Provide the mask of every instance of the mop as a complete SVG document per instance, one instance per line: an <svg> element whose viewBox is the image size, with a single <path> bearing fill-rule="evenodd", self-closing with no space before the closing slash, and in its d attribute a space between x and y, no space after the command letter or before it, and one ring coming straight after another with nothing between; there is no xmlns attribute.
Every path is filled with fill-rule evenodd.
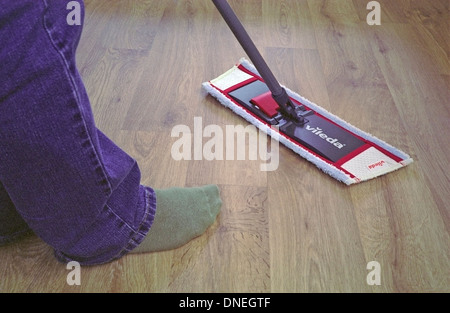
<svg viewBox="0 0 450 313"><path fill-rule="evenodd" d="M317 166L321 170L337 180L349 185L362 182L397 170L413 162L412 158L407 154L379 139L361 130L284 86L280 85L267 65L256 47L234 12L226 0L212 0L220 13L249 57L252 63L243 58L232 68L216 78L202 84L203 88L223 105L280 142L296 153Z"/></svg>

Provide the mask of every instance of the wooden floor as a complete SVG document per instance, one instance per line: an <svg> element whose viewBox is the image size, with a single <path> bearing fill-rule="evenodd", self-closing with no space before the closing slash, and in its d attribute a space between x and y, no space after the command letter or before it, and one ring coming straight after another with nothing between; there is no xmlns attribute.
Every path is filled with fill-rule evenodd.
<svg viewBox="0 0 450 313"><path fill-rule="evenodd" d="M223 206L217 221L205 234L179 249L161 253L130 255L109 264L81 269L81 286L69 286L65 280L70 271L55 259L51 248L35 236L0 249L0 292L450 292L450 139L449 0L381 0L381 26L366 24L367 0L320 1L316 0L229 0L280 82L349 122L410 154L416 162L406 168L374 180L347 188L286 148L280 147L280 167L274 172L260 172L261 161L174 161L170 149L177 138L171 138L172 127L183 124L193 129L194 117L201 117L204 125L248 125L245 121L220 105L201 89L201 83L216 77L230 68L245 54L209 0L156 0L134 1L91 0L86 2L86 17L78 54L78 65L90 97L98 127L140 163L143 183L158 188L216 183L220 186ZM380 264L381 285L369 285L367 264L373 260Z"/></svg>

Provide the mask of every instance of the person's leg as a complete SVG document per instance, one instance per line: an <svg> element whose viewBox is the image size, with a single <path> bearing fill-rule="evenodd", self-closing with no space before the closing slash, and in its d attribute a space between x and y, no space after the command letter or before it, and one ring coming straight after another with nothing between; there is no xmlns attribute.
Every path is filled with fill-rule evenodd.
<svg viewBox="0 0 450 313"><path fill-rule="evenodd" d="M75 64L75 52L81 33L81 26L68 26L67 21L67 1L7 1L0 6L0 63L0 75L2 82L0 89L0 178L17 212L34 232L55 249L57 257L62 261L76 260L83 264L96 264L116 259L134 248L143 240L153 220L155 209L155 195L151 188L140 186L140 172L136 162L98 131L95 125L88 98Z"/></svg>
<svg viewBox="0 0 450 313"><path fill-rule="evenodd" d="M96 128L87 95L75 64L75 52L81 32L81 26L68 26L66 20L68 12L66 8L67 1L8 1L0 6L0 76L2 80L0 88L0 179L9 198L9 213L12 204L19 215L34 232L55 249L56 256L63 262L75 260L83 264L95 264L107 262L118 258L134 249L140 244L141 251L156 251L152 248L146 250L143 242L151 242L153 236L161 238L172 236L163 229L152 234L146 235L153 222L156 208L156 197L154 189L140 185L140 171L137 163ZM213 217L217 215L221 203L213 200L214 210L209 206L191 215L194 219L210 212ZM173 216L185 211L185 206L158 205L158 211L169 212ZM192 191L191 203L205 203L204 197L211 197L212 193ZM192 229L176 245L183 244L198 234L198 229ZM163 250L173 247L171 242L167 247L162 245L156 250ZM173 193L170 191L157 191L162 195ZM215 220L210 218L204 226L211 224ZM0 211L6 212L5 207L0 207ZM163 219L160 224L171 222Z"/></svg>
<svg viewBox="0 0 450 313"><path fill-rule="evenodd" d="M0 181L0 245L4 245L17 240L27 235L32 233L32 231L25 222L15 209L14 205L10 199L8 194L4 188L2 183Z"/></svg>

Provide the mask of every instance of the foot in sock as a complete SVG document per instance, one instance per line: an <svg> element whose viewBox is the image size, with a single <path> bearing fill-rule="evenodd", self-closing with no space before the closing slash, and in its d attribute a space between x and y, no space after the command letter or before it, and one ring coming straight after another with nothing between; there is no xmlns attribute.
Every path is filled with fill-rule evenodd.
<svg viewBox="0 0 450 313"><path fill-rule="evenodd" d="M161 190L155 190L157 205L156 215L152 225L148 233L141 244L130 253L139 253L161 251L173 249L180 247L205 232L208 227L214 222L222 204L219 193L218 187L214 185L207 185L207 186L188 188L173 188Z"/></svg>

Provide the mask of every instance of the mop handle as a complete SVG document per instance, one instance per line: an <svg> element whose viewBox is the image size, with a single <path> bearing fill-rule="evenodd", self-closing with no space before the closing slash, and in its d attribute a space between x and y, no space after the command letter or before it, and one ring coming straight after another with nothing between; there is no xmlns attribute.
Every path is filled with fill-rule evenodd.
<svg viewBox="0 0 450 313"><path fill-rule="evenodd" d="M272 96L275 100L282 108L286 108L290 104L290 100L284 88L282 88L264 60L257 48L241 23L231 7L226 0L212 0L218 10L219 11L238 41L249 57L264 80L272 94Z"/></svg>

